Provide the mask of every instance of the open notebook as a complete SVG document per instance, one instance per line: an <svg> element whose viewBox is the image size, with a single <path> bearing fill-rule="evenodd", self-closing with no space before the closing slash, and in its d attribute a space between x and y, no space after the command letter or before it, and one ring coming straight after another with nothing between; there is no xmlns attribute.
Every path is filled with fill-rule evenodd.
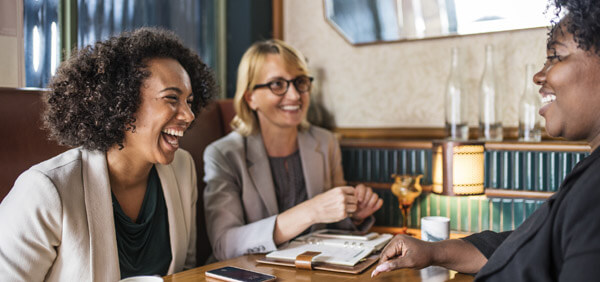
<svg viewBox="0 0 600 282"><path fill-rule="evenodd" d="M344 238L324 238L313 233L298 238L282 249L270 253L266 255L267 259L283 261L294 262L297 256L308 251L318 252L322 253L313 258L313 263L320 263L351 267L356 265L372 253L379 250L385 246L385 244L391 240L392 234L381 234L370 240L366 240L358 235L356 239L351 239L352 236L345 235Z"/></svg>

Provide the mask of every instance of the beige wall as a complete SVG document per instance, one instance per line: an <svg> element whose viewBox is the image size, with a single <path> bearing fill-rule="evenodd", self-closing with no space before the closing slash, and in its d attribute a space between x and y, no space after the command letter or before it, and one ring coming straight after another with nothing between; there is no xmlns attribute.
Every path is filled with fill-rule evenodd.
<svg viewBox="0 0 600 282"><path fill-rule="evenodd" d="M470 126L477 125L477 86L484 67L484 48L486 44L493 44L495 48L496 73L503 99L503 118L505 126L517 126L518 120L517 104L524 87L525 65L531 63L542 66L545 56L546 28L429 40L424 40L365 46L353 46L346 42L324 19L322 0L289 0L284 2L284 39L304 53L309 60L309 65L319 81L321 90L316 92L313 98L322 101L323 106L333 115L337 127L444 127L444 90L450 67L450 48L455 45L460 48L464 74L471 101L469 106Z"/></svg>
<svg viewBox="0 0 600 282"><path fill-rule="evenodd" d="M1 0L0 7L0 31L0 87L18 87L22 85L21 62L22 39L22 14L21 9L22 1L16 0Z"/></svg>
<svg viewBox="0 0 600 282"><path fill-rule="evenodd" d="M4 36L0 35L0 87L18 87L19 83L18 70L18 53L17 38L10 36Z"/></svg>

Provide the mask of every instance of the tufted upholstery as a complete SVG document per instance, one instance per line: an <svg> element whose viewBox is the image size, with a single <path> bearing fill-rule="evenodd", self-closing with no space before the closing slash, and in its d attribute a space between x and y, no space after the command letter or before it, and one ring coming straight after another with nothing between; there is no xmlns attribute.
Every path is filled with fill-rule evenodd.
<svg viewBox="0 0 600 282"><path fill-rule="evenodd" d="M0 88L0 131L2 136L0 140L0 200L4 198L12 186L18 175L33 165L50 158L68 149L67 147L58 146L56 142L47 140L46 136L47 132L42 130L41 113L43 110L43 104L40 98L42 93L42 89L28 89Z"/></svg>
<svg viewBox="0 0 600 282"><path fill-rule="evenodd" d="M187 131L180 141L180 146L191 154L195 162L198 180L198 190L197 215L196 219L197 225L197 261L199 265L203 265L210 255L212 251L206 230L203 202L202 198L205 185L203 181L204 174L204 170L203 156L204 150L209 144L227 134L231 131L229 124L235 114L233 106L232 100L229 99L225 100L220 100L210 105L201 111L192 127Z"/></svg>

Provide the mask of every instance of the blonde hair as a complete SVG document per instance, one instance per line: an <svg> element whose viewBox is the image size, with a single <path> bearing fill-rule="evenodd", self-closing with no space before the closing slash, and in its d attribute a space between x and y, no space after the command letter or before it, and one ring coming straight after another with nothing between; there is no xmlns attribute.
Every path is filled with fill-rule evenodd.
<svg viewBox="0 0 600 282"><path fill-rule="evenodd" d="M259 126L258 120L256 114L250 107L244 97L245 93L252 91L257 82L257 78L264 65L265 59L269 54L280 54L287 66L293 67L301 71L305 75L309 75L309 73L305 57L297 50L291 46L280 40L274 39L254 43L244 54L238 68L238 72L236 90L234 98L234 107L236 115L230 124L233 129L243 136L247 136L258 132ZM299 130L304 130L308 128L309 124L305 115L299 126Z"/></svg>

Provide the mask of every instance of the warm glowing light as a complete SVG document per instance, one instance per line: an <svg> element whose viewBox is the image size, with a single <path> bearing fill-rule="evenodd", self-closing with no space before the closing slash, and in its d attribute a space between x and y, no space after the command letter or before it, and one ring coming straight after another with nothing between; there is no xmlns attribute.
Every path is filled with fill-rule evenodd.
<svg viewBox="0 0 600 282"><path fill-rule="evenodd" d="M484 147L479 145L466 145L454 147L453 160L453 189L455 194L463 195L466 194L478 194L483 192L484 188Z"/></svg>
<svg viewBox="0 0 600 282"><path fill-rule="evenodd" d="M434 142L433 151L432 177L433 183L433 192L438 194L455 195L474 195L484 193L484 148L483 144L447 142ZM449 157L451 160L444 159Z"/></svg>
<svg viewBox="0 0 600 282"><path fill-rule="evenodd" d="M433 162L432 176L433 186L432 188L434 193L441 194L443 191L443 163L442 146L434 147L433 156Z"/></svg>

